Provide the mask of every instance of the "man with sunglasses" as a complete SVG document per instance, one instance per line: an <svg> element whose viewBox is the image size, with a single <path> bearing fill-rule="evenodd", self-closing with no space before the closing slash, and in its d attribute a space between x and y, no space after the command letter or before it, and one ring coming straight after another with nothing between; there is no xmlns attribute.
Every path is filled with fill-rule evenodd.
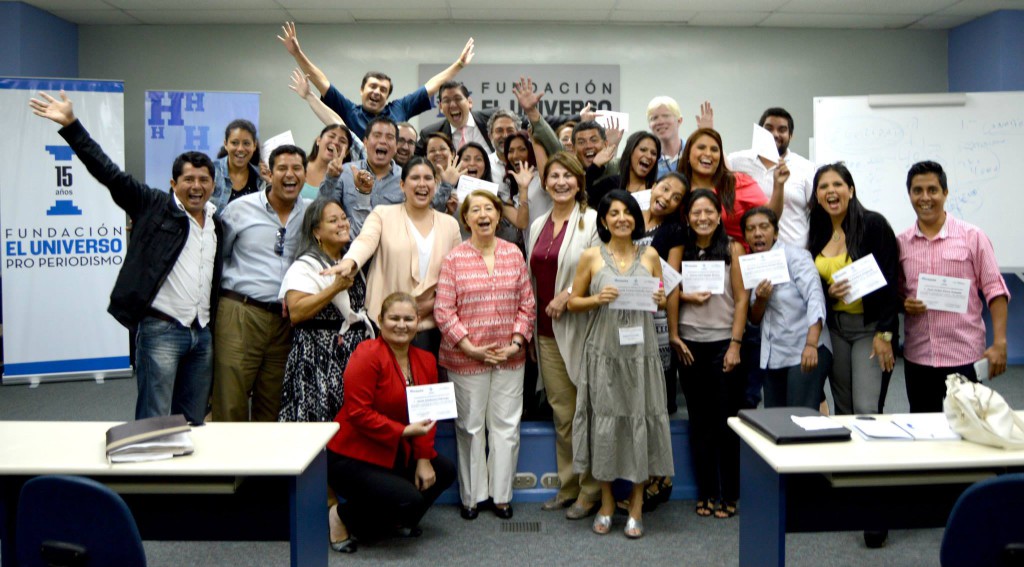
<svg viewBox="0 0 1024 567"><path fill-rule="evenodd" d="M212 380L212 343L210 327L212 316L217 310L217 289L223 258L218 242L223 242L221 221L213 215L217 208L209 202L214 186L214 165L209 157L199 152L186 152L177 157L172 166L171 191L149 187L124 172L113 163L74 115L71 102L62 90L59 100L45 93L29 102L33 113L62 125L59 132L94 178L108 189L114 201L133 221L131 241L111 294L108 312L127 328L137 330L135 372L138 386L135 419L182 413L188 422L203 424Z"/></svg>
<svg viewBox="0 0 1024 567"><path fill-rule="evenodd" d="M284 275L296 256L300 238L302 221L308 202L298 196L305 182L307 158L302 149L292 145L276 147L267 160L271 171L271 184L267 190L235 199L223 211L225 257L215 341L213 399L213 417L215 421L277 421L285 365L291 346L291 327L287 311L278 296Z"/></svg>

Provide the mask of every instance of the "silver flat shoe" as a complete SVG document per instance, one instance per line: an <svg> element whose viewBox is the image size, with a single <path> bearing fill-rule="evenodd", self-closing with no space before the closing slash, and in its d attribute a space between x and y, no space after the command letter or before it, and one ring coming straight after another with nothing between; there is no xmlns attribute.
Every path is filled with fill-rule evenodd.
<svg viewBox="0 0 1024 567"><path fill-rule="evenodd" d="M643 522L642 519L634 519L633 517L629 517L623 532L627 538L634 539L638 539L642 537L644 532Z"/></svg>
<svg viewBox="0 0 1024 567"><path fill-rule="evenodd" d="M609 533L612 525L612 515L603 515L599 513L595 517L592 528L593 532L599 535L605 535Z"/></svg>
<svg viewBox="0 0 1024 567"><path fill-rule="evenodd" d="M590 503L577 499L566 511L566 518L572 520L582 519L590 515L599 509L601 503L599 501Z"/></svg>

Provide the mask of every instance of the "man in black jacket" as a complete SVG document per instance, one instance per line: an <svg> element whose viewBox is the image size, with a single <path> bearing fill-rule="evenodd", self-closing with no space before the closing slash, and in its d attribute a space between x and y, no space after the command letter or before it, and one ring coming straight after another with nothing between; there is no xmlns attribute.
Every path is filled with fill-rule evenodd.
<svg viewBox="0 0 1024 567"><path fill-rule="evenodd" d="M448 136L458 151L466 142L476 142L487 148L490 153L495 151L487 132L486 126L493 111L472 111L473 101L466 86L459 81L447 81L439 87L439 110L444 114L445 119L429 125L421 130L416 149L417 155L425 155L427 138L433 132L442 132Z"/></svg>
<svg viewBox="0 0 1024 567"><path fill-rule="evenodd" d="M71 103L62 90L60 101L45 93L30 101L32 112L62 125L60 133L93 177L107 187L115 203L134 221L131 240L112 292L108 312L129 329L137 327L136 374L138 385L136 419L182 412L188 421L199 424L204 421L212 380L212 350L211 317L215 313L222 258L219 243L222 239L222 228L209 201L214 187L214 165L207 155L197 152L187 152L177 157L172 167L171 192L150 188L124 172L111 161L74 115Z"/></svg>

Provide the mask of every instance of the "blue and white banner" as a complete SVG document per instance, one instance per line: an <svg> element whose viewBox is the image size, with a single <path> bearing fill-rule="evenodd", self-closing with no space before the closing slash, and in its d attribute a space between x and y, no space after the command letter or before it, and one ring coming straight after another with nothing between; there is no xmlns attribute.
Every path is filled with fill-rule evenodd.
<svg viewBox="0 0 1024 567"><path fill-rule="evenodd" d="M250 121L259 128L259 93L247 92L175 91L146 91L145 148L146 155L145 172L146 183L152 187L165 188L170 186L171 170L174 159L184 151L200 151L215 159L224 141L224 130L231 121L242 118Z"/></svg>
<svg viewBox="0 0 1024 567"><path fill-rule="evenodd" d="M113 202L107 190L90 175L58 133L59 125L31 113L27 102L43 90L56 97L64 89L74 105L75 113L114 162L124 167L123 83L118 81L0 78L0 155L6 156L8 166L0 169L0 232L3 236L2 256L4 383L88 377L130 376L128 331L106 312L110 292L122 262L127 241L124 212Z"/></svg>

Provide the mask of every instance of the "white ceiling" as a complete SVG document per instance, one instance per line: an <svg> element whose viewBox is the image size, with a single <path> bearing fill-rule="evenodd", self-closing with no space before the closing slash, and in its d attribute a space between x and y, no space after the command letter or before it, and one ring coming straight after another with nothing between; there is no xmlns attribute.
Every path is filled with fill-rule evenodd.
<svg viewBox="0 0 1024 567"><path fill-rule="evenodd" d="M541 21L584 24L664 24L701 26L872 29L949 29L998 10L1024 10L1024 0L560 0L555 4L548 0L460 0L21 0L71 22L87 25L275 24L287 21L310 24L392 23L397 22L534 22Z"/></svg>

